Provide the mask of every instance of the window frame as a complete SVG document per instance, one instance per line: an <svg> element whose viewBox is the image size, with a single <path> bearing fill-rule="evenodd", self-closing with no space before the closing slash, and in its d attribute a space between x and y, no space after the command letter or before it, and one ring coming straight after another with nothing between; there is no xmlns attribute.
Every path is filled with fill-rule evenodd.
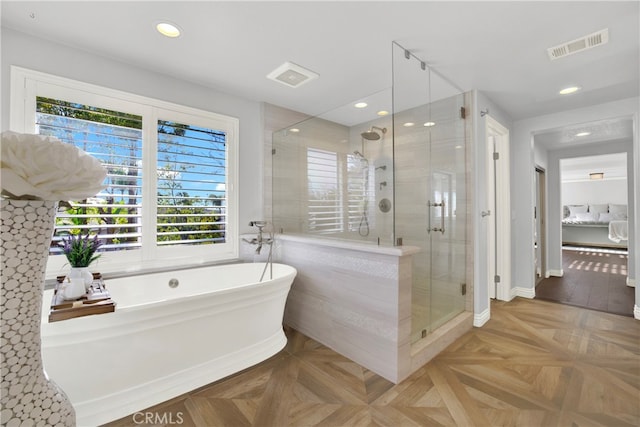
<svg viewBox="0 0 640 427"><path fill-rule="evenodd" d="M143 121L142 138L143 175L142 188L142 246L140 250L128 250L103 253L101 257L94 265L94 269L103 273L118 273L165 269L169 267L195 266L210 262L237 259L239 255L238 206L238 170L239 122L237 118L74 80L19 67L11 66L10 130L23 133L36 133L36 97L40 96L74 102L86 105L140 115ZM226 170L227 222L225 232L226 242L208 245L184 245L160 247L156 245L156 222L157 204L156 200L157 180L152 178L156 176L157 146L157 120L167 120L224 131L226 135ZM46 278L50 279L66 273L68 265L64 256L49 256Z"/></svg>

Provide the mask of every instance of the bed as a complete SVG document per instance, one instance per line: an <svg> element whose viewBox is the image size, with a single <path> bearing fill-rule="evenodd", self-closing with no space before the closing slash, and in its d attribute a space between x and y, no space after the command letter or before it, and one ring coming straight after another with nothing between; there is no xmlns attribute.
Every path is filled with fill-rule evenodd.
<svg viewBox="0 0 640 427"><path fill-rule="evenodd" d="M628 242L628 227L627 204L583 204L581 205L567 205L563 207L562 234L563 245L573 245L602 247L627 248Z"/></svg>

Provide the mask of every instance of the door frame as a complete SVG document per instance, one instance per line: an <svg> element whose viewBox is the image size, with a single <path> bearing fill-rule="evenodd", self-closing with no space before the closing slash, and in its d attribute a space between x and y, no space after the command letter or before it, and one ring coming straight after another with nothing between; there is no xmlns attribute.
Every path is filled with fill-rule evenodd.
<svg viewBox="0 0 640 427"><path fill-rule="evenodd" d="M536 175L536 202L534 216L537 234L537 240L533 240L535 245L537 243L534 274L535 275L534 284L538 283L542 280L549 277L546 267L546 236L547 232L546 223L546 170L540 166L536 165L535 169ZM540 275L538 278L538 264L540 268Z"/></svg>
<svg viewBox="0 0 640 427"><path fill-rule="evenodd" d="M508 301L512 299L511 290L511 230L510 169L509 130L489 115L485 115L487 151L486 162L487 180L486 185L487 205L491 210L487 227L487 240L486 245L488 265L487 271L488 297ZM494 279L499 276L499 283ZM497 160L493 154L497 152Z"/></svg>

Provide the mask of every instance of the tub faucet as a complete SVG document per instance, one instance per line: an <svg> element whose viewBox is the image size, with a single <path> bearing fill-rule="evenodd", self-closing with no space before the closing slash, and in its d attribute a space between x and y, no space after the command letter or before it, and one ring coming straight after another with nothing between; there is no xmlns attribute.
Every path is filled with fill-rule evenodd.
<svg viewBox="0 0 640 427"><path fill-rule="evenodd" d="M258 233L257 237L250 240L244 239L243 240L248 243L253 244L257 246L255 253L260 255L262 248L263 244L271 245L273 242L273 237L271 236L265 238L263 234L263 228L267 225L267 221L252 221L248 224L251 226L256 226L258 229Z"/></svg>
<svg viewBox="0 0 640 427"><path fill-rule="evenodd" d="M267 260L259 280L259 282L263 282L267 268L269 268L270 274L270 279L273 279L273 246L275 239L273 224L270 228L268 237L264 236L263 228L269 224L265 221L250 221L249 225L254 226L258 228L258 236L250 240L243 239L246 243L258 245L257 246L255 253L260 254L264 244L268 245L269 249Z"/></svg>

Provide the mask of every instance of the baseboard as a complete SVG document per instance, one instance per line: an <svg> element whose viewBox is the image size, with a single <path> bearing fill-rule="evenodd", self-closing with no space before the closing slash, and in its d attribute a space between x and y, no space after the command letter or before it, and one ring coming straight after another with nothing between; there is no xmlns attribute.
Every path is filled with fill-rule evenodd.
<svg viewBox="0 0 640 427"><path fill-rule="evenodd" d="M535 298L535 288L515 287L511 289L510 297L510 301L511 300L516 297L521 297L529 299L531 299Z"/></svg>
<svg viewBox="0 0 640 427"><path fill-rule="evenodd" d="M631 278L627 277L626 281L626 285L630 287L636 287L636 280Z"/></svg>
<svg viewBox="0 0 640 427"><path fill-rule="evenodd" d="M563 277L563 270L547 270L546 275L547 278L551 276L558 277Z"/></svg>
<svg viewBox="0 0 640 427"><path fill-rule="evenodd" d="M638 305L634 305L634 317L635 319L640 320L640 307Z"/></svg>
<svg viewBox="0 0 640 427"><path fill-rule="evenodd" d="M476 327L482 327L490 318L490 308L486 308L485 310L480 313L474 313L473 326Z"/></svg>

